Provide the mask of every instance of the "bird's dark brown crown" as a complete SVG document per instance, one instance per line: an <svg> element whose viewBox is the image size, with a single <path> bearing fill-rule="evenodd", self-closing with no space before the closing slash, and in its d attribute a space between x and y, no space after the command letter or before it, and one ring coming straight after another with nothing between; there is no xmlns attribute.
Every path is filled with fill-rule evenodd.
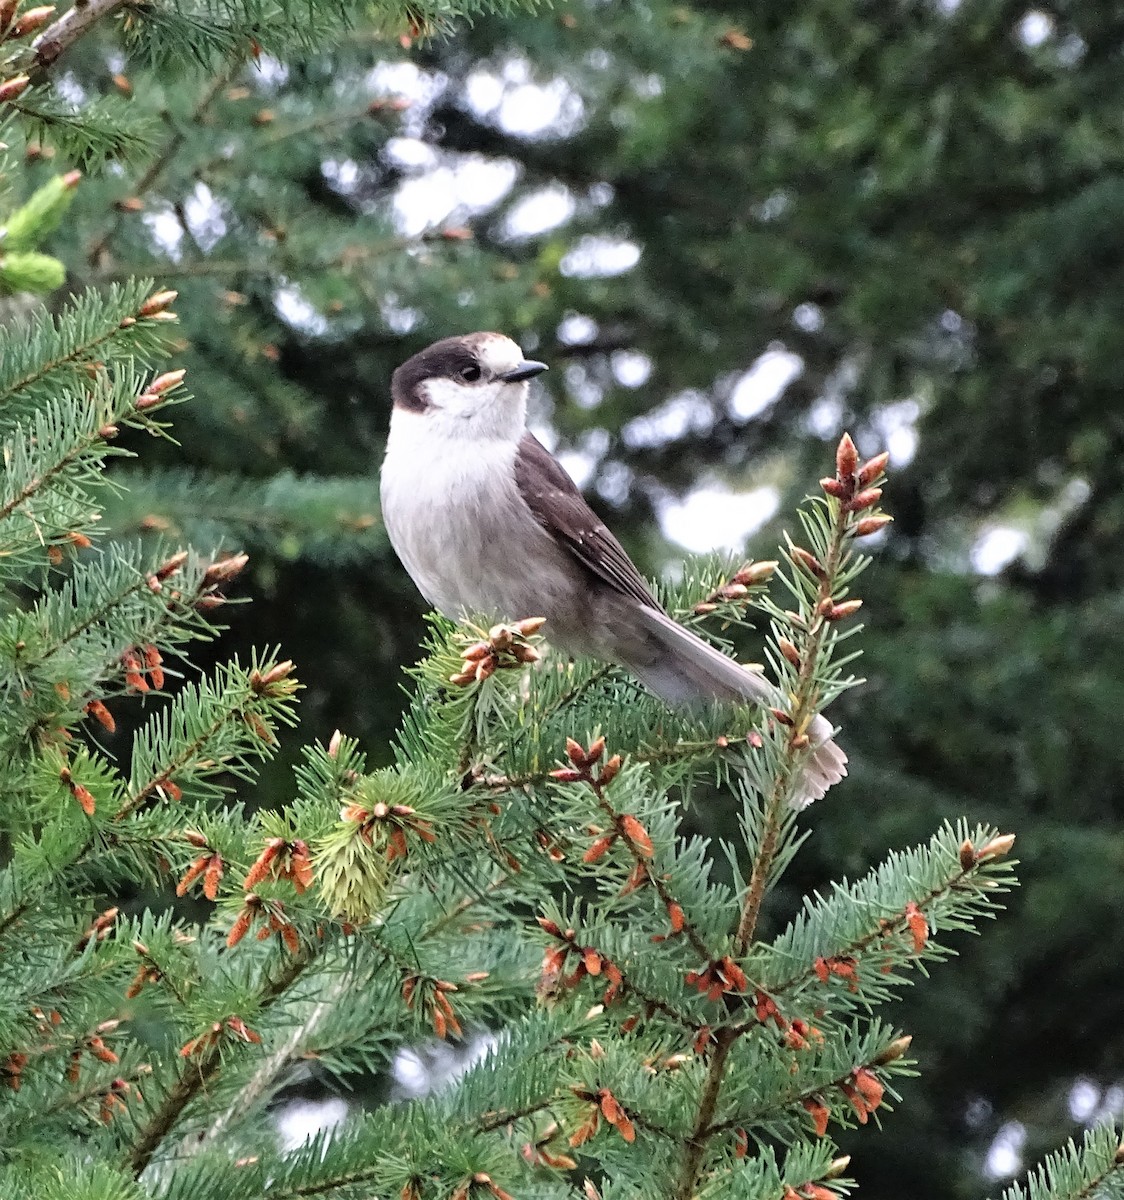
<svg viewBox="0 0 1124 1200"><path fill-rule="evenodd" d="M432 344L403 363L393 374L391 388L394 406L421 413L430 407L421 389L421 383L436 378L458 378L466 368L479 367L480 363L478 351L482 341L502 336L489 331L465 335L449 337Z"/></svg>

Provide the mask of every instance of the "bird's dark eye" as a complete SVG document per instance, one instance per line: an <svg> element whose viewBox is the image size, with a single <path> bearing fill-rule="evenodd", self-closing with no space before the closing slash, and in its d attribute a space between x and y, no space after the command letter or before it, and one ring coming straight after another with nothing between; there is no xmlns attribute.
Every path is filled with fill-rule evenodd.
<svg viewBox="0 0 1124 1200"><path fill-rule="evenodd" d="M464 381L472 383L480 380L481 376L481 369L478 365L472 364L461 369L460 376Z"/></svg>

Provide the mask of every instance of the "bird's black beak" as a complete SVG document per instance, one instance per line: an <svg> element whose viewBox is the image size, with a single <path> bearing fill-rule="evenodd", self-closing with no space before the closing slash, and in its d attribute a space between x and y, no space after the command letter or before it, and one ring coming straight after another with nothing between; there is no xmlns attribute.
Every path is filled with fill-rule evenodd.
<svg viewBox="0 0 1124 1200"><path fill-rule="evenodd" d="M522 362L516 368L498 377L504 382L514 382L526 380L538 375L548 370L547 364L536 361L528 360Z"/></svg>

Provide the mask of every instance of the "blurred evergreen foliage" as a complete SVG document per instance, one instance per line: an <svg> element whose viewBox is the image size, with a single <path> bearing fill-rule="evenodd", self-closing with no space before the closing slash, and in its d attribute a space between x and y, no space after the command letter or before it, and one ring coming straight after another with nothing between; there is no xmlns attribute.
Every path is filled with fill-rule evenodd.
<svg viewBox="0 0 1124 1200"><path fill-rule="evenodd" d="M794 4L576 1L534 14L484 17L424 36L446 5L416 5L416 37L385 25L351 30L330 52L308 42L296 6L281 5L253 28L261 56L247 68L220 35L179 40L199 61L183 72L160 56L121 58L116 29L94 30L55 68L65 91L120 119L116 138L75 142L90 170L51 245L77 289L146 274L181 292L182 342L175 357L197 398L176 419L177 446L154 444L108 519L124 532L227 541L252 553L253 618L234 619L234 640L277 641L301 664L309 736L337 727L382 746L402 707L393 669L416 656L422 608L379 534L375 481L392 367L430 340L451 332L499 327L555 366L539 395L539 419L591 468L590 496L653 574L674 559L657 520L666 501L711 478L738 492L768 482L788 513L841 428L855 430L864 453L891 446L898 462L889 499L897 520L875 567L866 690L838 706L855 770L816 813L820 836L790 882L805 887L863 869L952 813L1020 830L1023 887L1013 918L905 1004L924 1072L863 1170L864 1196L980 1196L985 1148L1007 1120L1027 1126L1027 1160L1068 1128L1067 1090L1078 1075L1107 1090L1124 1076L1124 1038L1116 998L1124 941L1124 741L1116 733L1124 660L1120 601L1124 411L1117 394L1122 343L1121 10L1101 0L1028 7L999 0L804 1ZM1027 549L992 577L975 570L972 549L996 526L1024 532ZM27 195L67 168L57 122L28 146ZM748 371L786 363L799 369L774 399L738 388ZM99 171L98 156L126 149L133 164ZM731 815L696 809L700 826Z"/></svg>

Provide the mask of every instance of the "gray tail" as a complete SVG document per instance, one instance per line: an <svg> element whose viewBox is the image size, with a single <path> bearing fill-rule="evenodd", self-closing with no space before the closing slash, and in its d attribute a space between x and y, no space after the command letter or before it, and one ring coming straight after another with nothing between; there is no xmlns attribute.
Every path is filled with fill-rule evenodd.
<svg viewBox="0 0 1124 1200"><path fill-rule="evenodd" d="M683 706L708 700L749 701L768 706L776 706L780 698L775 687L758 672L748 669L698 637L656 608L641 608L635 612L649 638L642 662L630 657L623 664L652 691L673 706ZM794 807L802 808L823 796L830 787L846 775L846 755L832 739L833 727L825 717L818 715L810 727L809 734L814 747L792 801Z"/></svg>

